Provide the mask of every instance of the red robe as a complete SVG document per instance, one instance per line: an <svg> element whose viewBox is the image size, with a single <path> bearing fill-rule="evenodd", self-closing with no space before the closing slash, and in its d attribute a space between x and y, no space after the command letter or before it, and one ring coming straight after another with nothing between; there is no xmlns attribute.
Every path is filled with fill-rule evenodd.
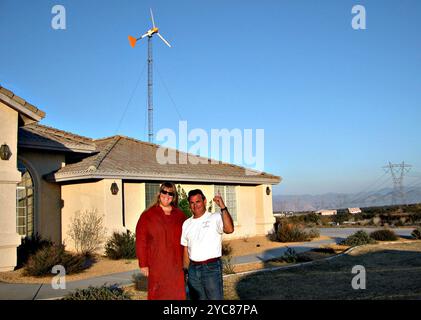
<svg viewBox="0 0 421 320"><path fill-rule="evenodd" d="M182 225L186 218L185 214L179 209L173 207L170 215L165 215L163 210L159 205L151 208L143 213L139 219L136 229L136 251L139 262L139 267L149 267L148 288L148 300L185 300L186 296L183 267L183 248L180 242L182 229Z"/></svg>

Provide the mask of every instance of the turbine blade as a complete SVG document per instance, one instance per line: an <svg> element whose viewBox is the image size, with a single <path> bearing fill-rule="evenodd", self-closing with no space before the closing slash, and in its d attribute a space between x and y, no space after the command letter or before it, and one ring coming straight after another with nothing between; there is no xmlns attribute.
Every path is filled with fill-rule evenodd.
<svg viewBox="0 0 421 320"><path fill-rule="evenodd" d="M161 39L167 46L171 47L171 46L168 41L164 39L162 35L159 33L156 34L161 38Z"/></svg>
<svg viewBox="0 0 421 320"><path fill-rule="evenodd" d="M155 24L152 10L150 7L151 21L152 19L153 28L155 28Z"/></svg>

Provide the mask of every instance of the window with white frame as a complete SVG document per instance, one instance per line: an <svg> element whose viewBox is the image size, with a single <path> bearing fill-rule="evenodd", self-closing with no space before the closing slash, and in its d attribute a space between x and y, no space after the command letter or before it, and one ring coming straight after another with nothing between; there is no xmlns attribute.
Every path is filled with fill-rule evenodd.
<svg viewBox="0 0 421 320"><path fill-rule="evenodd" d="M158 183L145 183L145 201L146 207L144 208L147 208L155 202L157 193L158 193L160 188L160 184Z"/></svg>
<svg viewBox="0 0 421 320"><path fill-rule="evenodd" d="M236 190L236 186L230 185L215 185L215 194L220 194L223 199L224 202L228 209L233 221L237 221L237 203ZM219 208L215 205L215 210Z"/></svg>

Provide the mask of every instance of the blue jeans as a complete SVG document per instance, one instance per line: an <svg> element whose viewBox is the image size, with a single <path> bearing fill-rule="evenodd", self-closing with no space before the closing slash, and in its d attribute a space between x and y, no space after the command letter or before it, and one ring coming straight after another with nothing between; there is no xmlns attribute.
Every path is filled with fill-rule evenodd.
<svg viewBox="0 0 421 320"><path fill-rule="evenodd" d="M223 290L222 267L222 263L220 259L216 261L205 264L201 264L197 265L191 263L188 270L188 281L189 295L191 300L223 300Z"/></svg>

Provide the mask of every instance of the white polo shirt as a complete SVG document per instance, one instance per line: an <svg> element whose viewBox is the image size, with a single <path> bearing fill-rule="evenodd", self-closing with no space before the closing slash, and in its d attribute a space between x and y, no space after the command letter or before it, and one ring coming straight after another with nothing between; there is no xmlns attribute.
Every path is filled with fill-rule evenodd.
<svg viewBox="0 0 421 320"><path fill-rule="evenodd" d="M206 212L199 218L195 218L191 217L184 222L182 228L181 245L188 247L189 259L195 261L202 261L222 256L222 245L223 223L222 218L220 213L214 213Z"/></svg>

